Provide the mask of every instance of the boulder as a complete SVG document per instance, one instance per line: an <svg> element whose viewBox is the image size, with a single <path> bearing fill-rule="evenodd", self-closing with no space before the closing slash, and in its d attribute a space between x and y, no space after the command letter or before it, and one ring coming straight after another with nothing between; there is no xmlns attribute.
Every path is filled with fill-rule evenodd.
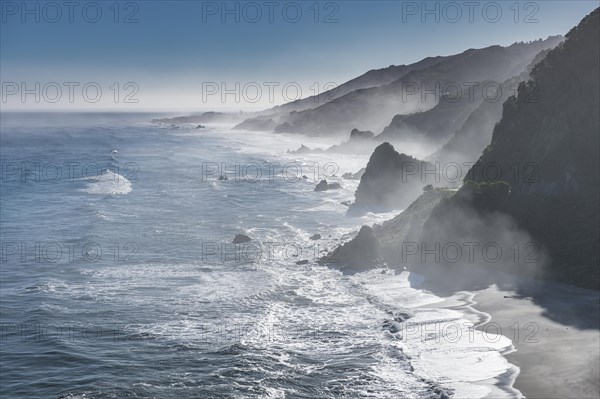
<svg viewBox="0 0 600 399"><path fill-rule="evenodd" d="M332 183L329 183L325 180L321 180L316 186L314 190L318 192L323 191L335 189L340 189L341 185L340 184L336 182Z"/></svg>

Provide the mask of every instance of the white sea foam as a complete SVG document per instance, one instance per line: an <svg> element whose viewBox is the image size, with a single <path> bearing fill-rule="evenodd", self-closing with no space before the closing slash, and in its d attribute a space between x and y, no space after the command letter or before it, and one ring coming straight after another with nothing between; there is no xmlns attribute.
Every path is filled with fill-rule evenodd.
<svg viewBox="0 0 600 399"><path fill-rule="evenodd" d="M503 391L492 389L491 383L499 383L505 373L516 375L519 369L507 361L503 354L513 349L512 341L505 336L497 334L495 330L481 331L475 328L474 322L465 315L468 310L469 302L464 299L465 293L459 293L448 301L419 289L411 288L409 281L412 275L406 272L397 275L390 273L368 272L356 276L368 293L374 296L383 303L400 305L411 310L414 316L401 323L394 323L397 331L394 335L405 354L410 356L415 375L437 383L453 391L455 397L483 398L493 392L495 396L502 393L507 397L520 397L520 392L506 385ZM441 302L453 304L453 309L444 308ZM462 311L456 309L456 303L461 303L463 307ZM503 383L510 385L510 380Z"/></svg>
<svg viewBox="0 0 600 399"><path fill-rule="evenodd" d="M132 190L132 185L129 180L121 175L108 170L106 170L99 176L92 178L84 178L87 182L87 187L82 190L90 194L101 195L124 195L130 193Z"/></svg>

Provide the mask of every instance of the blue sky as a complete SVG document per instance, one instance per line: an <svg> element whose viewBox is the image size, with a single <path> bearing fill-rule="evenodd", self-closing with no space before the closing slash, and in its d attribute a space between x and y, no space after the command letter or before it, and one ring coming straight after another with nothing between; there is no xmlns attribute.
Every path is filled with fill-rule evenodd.
<svg viewBox="0 0 600 399"><path fill-rule="evenodd" d="M281 86L296 82L307 96L330 82L340 84L371 69L414 62L428 56L447 55L495 44L506 45L565 33L598 5L600 1L508 1L486 2L327 1L215 2L189 1L79 1L69 9L63 2L11 1L1 0L1 82L24 83L31 89L38 81L42 87L49 82L97 83L103 90L102 102L93 103L80 100L81 94L75 89L73 103L66 102L66 89L58 103L35 102L30 95L23 104L17 95L7 96L2 108L108 108L189 109L210 108L253 109L267 107L283 101ZM249 82L257 82L264 90L259 102L231 101L212 101L201 96L203 85L209 81L235 90L235 81L242 87ZM122 103L123 96L134 91L130 86L124 91L127 82L133 82L138 90L132 97L139 103ZM275 98L268 98L266 82L277 82L280 86L274 90ZM119 101L113 101L114 89L108 88L116 82L120 88Z"/></svg>

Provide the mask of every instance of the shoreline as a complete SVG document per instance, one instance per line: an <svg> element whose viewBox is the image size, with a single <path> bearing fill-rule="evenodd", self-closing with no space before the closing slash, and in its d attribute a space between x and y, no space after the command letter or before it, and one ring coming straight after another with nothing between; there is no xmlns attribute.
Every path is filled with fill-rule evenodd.
<svg viewBox="0 0 600 399"><path fill-rule="evenodd" d="M513 344L498 350L510 365L505 372L492 378L472 382L477 385L485 386L490 391L484 398L495 399L503 397L535 399L600 398L600 292L555 282L537 280L500 273L496 276L502 288L495 284L490 286L455 292L446 291L436 293L432 281L414 288L421 288L442 297L444 301L421 307L457 310L474 325L474 329L489 337L491 346L498 334L511 340Z"/></svg>
<svg viewBox="0 0 600 399"><path fill-rule="evenodd" d="M522 291L524 287L546 295L546 305L542 307L531 299L518 296L514 290L500 289L494 285L482 290L473 292L473 305L466 305L477 312L487 313L491 317L490 321L479 324L476 328L480 330L487 327L499 328L501 334L512 340L514 349L506 351L502 355L519 370L512 386L527 398L551 399L556 398L600 398L600 332L598 328L600 293L558 283L540 282L523 279L519 283ZM494 397L491 393L488 398Z"/></svg>
<svg viewBox="0 0 600 399"><path fill-rule="evenodd" d="M483 387L489 392L481 398L522 398L523 395L514 384L516 379L520 372L519 367L511 362L506 356L516 350L512 343L506 347L493 349L493 343L498 341L494 338L489 341L483 335L481 326L485 325L492 322L492 315L476 308L477 303L474 299L478 291L461 291L453 293L446 293L447 296L443 296L443 301L430 305L426 305L420 308L456 310L462 314L462 318L472 323L472 330L468 333L470 345L475 341L482 342L486 350L497 351L507 362L507 369L503 372L493 377L484 379L470 381L471 384ZM496 337L496 333L493 329L488 332L492 337ZM478 340L473 334L477 330L481 335ZM511 339L511 337L499 333L507 338ZM447 338L452 340L451 335ZM485 342L490 343L489 347Z"/></svg>

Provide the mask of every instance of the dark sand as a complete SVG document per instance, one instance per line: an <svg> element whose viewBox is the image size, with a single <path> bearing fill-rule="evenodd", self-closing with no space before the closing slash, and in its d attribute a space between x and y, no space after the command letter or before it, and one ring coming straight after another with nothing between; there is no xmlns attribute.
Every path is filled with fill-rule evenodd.
<svg viewBox="0 0 600 399"><path fill-rule="evenodd" d="M495 286L476 292L473 308L491 315L491 322L499 324L502 334L511 339L516 350L506 355L507 360L521 369L514 385L526 398L546 399L555 398L600 398L600 334L598 327L600 316L600 292L581 289L568 285L530 282L519 283L521 294L530 291L539 303L535 303L530 297L517 296L514 291L500 290Z"/></svg>

